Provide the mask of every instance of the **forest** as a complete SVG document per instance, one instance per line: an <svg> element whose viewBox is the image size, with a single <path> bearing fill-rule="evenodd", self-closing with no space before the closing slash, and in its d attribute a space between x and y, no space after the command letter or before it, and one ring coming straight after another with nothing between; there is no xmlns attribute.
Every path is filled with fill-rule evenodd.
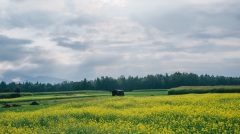
<svg viewBox="0 0 240 134"><path fill-rule="evenodd" d="M39 83L39 82L35 83L27 82L18 83L10 82L12 83L7 83L3 81L0 84L0 92L14 92L17 88L22 92L45 92L62 91L85 90L101 90L110 91L114 89L121 89L125 91L130 91L142 89L168 89L181 86L205 86L228 85L240 85L240 77L235 77L215 76L206 74L204 75L199 75L192 73L186 73L176 72L172 74L164 74L148 75L144 77L132 76L125 77L123 75L117 78L107 77L109 76L103 76L94 80L87 80L86 78L80 81L63 81L62 83L54 84Z"/></svg>

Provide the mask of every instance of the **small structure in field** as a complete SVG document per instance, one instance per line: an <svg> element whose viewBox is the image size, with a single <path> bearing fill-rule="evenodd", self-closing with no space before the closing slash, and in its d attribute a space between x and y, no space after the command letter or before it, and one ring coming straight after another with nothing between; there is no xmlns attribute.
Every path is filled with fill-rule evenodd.
<svg viewBox="0 0 240 134"><path fill-rule="evenodd" d="M124 96L124 91L122 90L114 89L116 90L112 90L112 96Z"/></svg>
<svg viewBox="0 0 240 134"><path fill-rule="evenodd" d="M35 101L34 101L29 104L31 105L39 105L39 103Z"/></svg>
<svg viewBox="0 0 240 134"><path fill-rule="evenodd" d="M22 105L16 104L12 104L12 107L20 107Z"/></svg>
<svg viewBox="0 0 240 134"><path fill-rule="evenodd" d="M12 106L6 103L4 104L3 104L2 108L10 108Z"/></svg>

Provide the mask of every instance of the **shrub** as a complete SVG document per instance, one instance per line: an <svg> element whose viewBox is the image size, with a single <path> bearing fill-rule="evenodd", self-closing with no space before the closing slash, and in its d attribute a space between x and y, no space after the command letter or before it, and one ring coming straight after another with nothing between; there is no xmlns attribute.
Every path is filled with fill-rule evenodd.
<svg viewBox="0 0 240 134"><path fill-rule="evenodd" d="M6 103L4 104L3 104L2 108L8 108L12 106Z"/></svg>
<svg viewBox="0 0 240 134"><path fill-rule="evenodd" d="M238 86L186 86L188 87L181 86L183 87L173 88L170 90L168 92L169 95L188 94L191 93L201 94L206 93L240 93L240 87Z"/></svg>
<svg viewBox="0 0 240 134"><path fill-rule="evenodd" d="M12 107L20 107L22 105L16 104L12 104Z"/></svg>

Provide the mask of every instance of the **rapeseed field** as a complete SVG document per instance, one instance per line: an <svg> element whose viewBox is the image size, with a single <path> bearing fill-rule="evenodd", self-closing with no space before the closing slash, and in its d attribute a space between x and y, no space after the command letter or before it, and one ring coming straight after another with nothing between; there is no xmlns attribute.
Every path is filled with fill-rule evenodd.
<svg viewBox="0 0 240 134"><path fill-rule="evenodd" d="M182 133L186 134L199 133L211 133L240 134L240 94L236 93L234 94L193 94L173 96L160 96L138 97L97 97L90 99L83 99L78 101L61 104L55 106L29 111L5 111L0 114L0 134L52 134L79 134L83 133L90 134L132 134L136 133L149 134L169 134Z"/></svg>

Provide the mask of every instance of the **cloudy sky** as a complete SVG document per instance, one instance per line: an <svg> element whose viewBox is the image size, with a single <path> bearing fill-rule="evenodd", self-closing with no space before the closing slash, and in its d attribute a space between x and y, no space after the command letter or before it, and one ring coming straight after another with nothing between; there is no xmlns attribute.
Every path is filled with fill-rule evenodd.
<svg viewBox="0 0 240 134"><path fill-rule="evenodd" d="M76 81L84 78L91 79L101 76L111 76L116 78L121 75L144 76L148 74L159 74L172 73L177 71L184 72L192 72L198 74L223 75L226 76L240 76L240 0L181 0L120 0L0 0L0 78L3 79L8 72L17 72L25 75L34 76L47 76L67 79Z"/></svg>

